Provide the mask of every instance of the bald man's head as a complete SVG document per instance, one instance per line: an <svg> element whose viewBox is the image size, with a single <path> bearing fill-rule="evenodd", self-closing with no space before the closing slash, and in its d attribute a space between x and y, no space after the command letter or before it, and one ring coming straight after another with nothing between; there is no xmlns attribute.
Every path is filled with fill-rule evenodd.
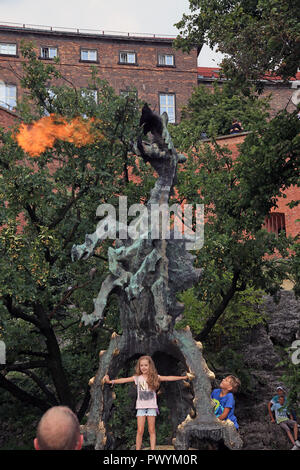
<svg viewBox="0 0 300 470"><path fill-rule="evenodd" d="M57 406L49 409L42 417L38 425L37 436L34 441L34 445L37 450L72 450L81 449L83 437L80 433L80 426L76 416L68 407L62 406Z"/></svg>

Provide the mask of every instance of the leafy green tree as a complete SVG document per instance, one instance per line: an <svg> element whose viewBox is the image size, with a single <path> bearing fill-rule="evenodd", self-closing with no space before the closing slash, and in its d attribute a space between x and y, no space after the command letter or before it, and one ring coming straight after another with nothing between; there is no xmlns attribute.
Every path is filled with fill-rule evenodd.
<svg viewBox="0 0 300 470"><path fill-rule="evenodd" d="M56 64L46 65L36 58L32 45L25 44L22 48L24 59L24 72L22 84L26 92L24 100L19 105L19 112L26 123L33 123L46 115L53 114L69 122L78 117L91 124L92 141L85 146L59 139L37 157L30 156L16 143L17 128L7 132L1 129L0 166L0 190L2 205L0 212L0 293L1 333L6 344L7 360L5 365L0 365L0 387L18 399L43 411L54 404L65 404L75 410L81 419L90 403L88 382L97 367L98 351L106 347L109 335L118 323L113 319L116 307L114 298L108 305L108 323L99 331L79 328L82 312L93 312L93 299L98 292L107 270L106 250L100 250L86 262L71 262L71 248L74 243L82 243L86 233L94 232L96 224L96 210L99 204L106 202L118 207L118 194L127 195L129 204L137 198L145 199L151 176L142 163L143 175L139 186L130 179L130 168L136 173L135 157L128 154L133 139L138 135L139 121L139 102L131 96L119 98L108 84L98 79L94 71L91 72L90 85L83 93L60 75ZM97 90L97 103L94 94L89 89ZM112 240L103 243L106 247Z"/></svg>
<svg viewBox="0 0 300 470"><path fill-rule="evenodd" d="M255 290L252 288L246 288L245 291L237 291L226 309L226 315L222 316L212 329L209 336L209 341L206 342L206 352L208 347L214 351L223 350L224 345L233 344L231 345L236 346L242 338L245 331L265 321L264 314L260 308L263 302L263 291ZM198 289L193 287L180 295L179 298L184 304L185 308L184 313L184 318L175 326L178 328L189 326L195 336L200 334L207 321L208 316L211 314L211 304L206 302L199 296Z"/></svg>
<svg viewBox="0 0 300 470"><path fill-rule="evenodd" d="M205 340L224 313L238 292L242 292L247 288L261 289L274 295L277 291L283 278L291 276L297 281L295 292L299 292L297 271L299 264L299 249L292 250L293 242L282 233L277 237L262 230L262 224L272 208L276 208L277 197L285 197L284 190L291 185L299 185L299 121L294 113L281 112L271 120L267 120L253 92L253 83L261 91L261 78L273 73L286 79L295 75L299 66L300 51L299 44L300 31L299 26L300 6L288 0L190 0L190 14L185 14L177 26L180 32L174 45L187 51L196 46L200 47L205 43L212 47L216 46L226 56L222 63L222 73L228 80L228 90L235 90L237 104L236 113L239 118L245 109L243 101L254 104L249 109L249 128L251 132L240 147L240 156L234 162L229 151L219 145L213 138L224 129L217 116L220 107L221 119L231 111L224 96L216 89L208 101L202 89L195 93L185 114L181 128L174 130L174 137L177 147L190 153L179 191L181 201L204 203L206 211L205 242L198 255L198 264L205 269L197 294L198 300L206 302L207 319L197 337ZM212 143L204 145L198 142L204 121L207 125ZM257 119L251 120L254 115L257 109ZM202 103L207 105L207 109L202 109Z"/></svg>
<svg viewBox="0 0 300 470"><path fill-rule="evenodd" d="M194 204L204 204L205 214L204 245L197 255L197 263L204 271L197 288L197 298L204 306L205 318L201 318L201 330L196 332L196 339L205 340L222 317L229 312L229 306L239 293L243 292L247 289L262 290L273 295L277 293L283 280L291 274L290 264L281 261L290 259L294 240L282 233L277 236L273 233L269 233L262 228L265 218L276 205L277 198L284 197L284 190L299 181L300 122L294 113L289 114L284 111L270 121L260 122L252 132L248 134L240 148L239 156L234 160L229 149L221 146L213 139L209 142L200 142L189 150L184 170L180 172L178 190L179 201ZM177 135L177 146L182 142L182 149L187 149L188 140L185 135ZM199 306L199 319L201 315Z"/></svg>
<svg viewBox="0 0 300 470"><path fill-rule="evenodd" d="M219 51L227 55L223 63L224 71L228 74L249 79L260 79L268 72L274 73L285 78L294 77L300 64L300 3L292 0L190 0L190 14L184 14L182 20L176 25L180 32L176 44L186 50L196 45L201 47L204 42L211 47L217 46Z"/></svg>
<svg viewBox="0 0 300 470"><path fill-rule="evenodd" d="M192 145L197 145L198 141L202 138L228 134L233 120L236 119L241 122L244 130L249 131L256 127L259 122L264 122L268 115L269 103L269 99L259 99L257 95L253 93L247 96L233 85L230 81L221 85L214 83L212 90L204 86L197 87L193 93L186 106L182 108L181 121L173 130L172 135L175 143L186 149Z"/></svg>

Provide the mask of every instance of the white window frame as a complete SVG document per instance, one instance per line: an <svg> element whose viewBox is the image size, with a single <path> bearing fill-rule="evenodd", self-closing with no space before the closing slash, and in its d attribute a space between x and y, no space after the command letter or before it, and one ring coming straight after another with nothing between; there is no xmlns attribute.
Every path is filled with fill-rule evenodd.
<svg viewBox="0 0 300 470"><path fill-rule="evenodd" d="M47 99L45 100L49 103L47 104L50 104L50 100L54 100L58 97L57 96L55 92L50 88L47 88L47 92L49 99L49 100ZM49 111L45 108L44 109L44 116L48 116L50 115Z"/></svg>
<svg viewBox="0 0 300 470"><path fill-rule="evenodd" d="M119 54L119 63L122 64L136 64L137 62L137 56L136 52L130 51L120 51ZM130 58L131 57L135 60L129 60Z"/></svg>
<svg viewBox="0 0 300 470"><path fill-rule="evenodd" d="M3 82L0 82L0 106L7 109L12 110L16 107L17 103L17 86L12 84L8 84Z"/></svg>
<svg viewBox="0 0 300 470"><path fill-rule="evenodd" d="M80 89L81 96L84 97L88 96L92 96L95 101L96 105L98 102L98 91L95 89L82 89L81 91Z"/></svg>
<svg viewBox="0 0 300 470"><path fill-rule="evenodd" d="M169 123L175 123L176 121L176 107L175 94L173 93L160 93L159 96L159 104L160 114L163 114L163 112L167 112L168 116L168 119ZM165 104L163 101L164 97L165 99Z"/></svg>
<svg viewBox="0 0 300 470"><path fill-rule="evenodd" d="M46 59L52 59L58 56L58 48L55 46L45 46L41 47L41 58ZM48 51L48 57L46 53L45 55L44 53L47 49Z"/></svg>
<svg viewBox="0 0 300 470"><path fill-rule="evenodd" d="M163 66L174 66L175 62L174 58L174 54L169 54L165 53L167 54L159 54L158 57L158 65Z"/></svg>
<svg viewBox="0 0 300 470"><path fill-rule="evenodd" d="M8 43L0 42L0 55L9 55L16 56L17 54L17 44L15 43Z"/></svg>
<svg viewBox="0 0 300 470"><path fill-rule="evenodd" d="M82 89L81 88L80 93L83 98L86 97L92 96L96 104L98 104L98 91L95 89ZM89 117L85 114L82 114L82 116L85 120L86 119Z"/></svg>
<svg viewBox="0 0 300 470"><path fill-rule="evenodd" d="M85 48L81 49L80 57L82 61L87 61L96 62L98 59L98 53L97 49L92 49ZM84 59L83 54L87 54L87 57L85 58ZM92 53L96 54L94 58Z"/></svg>

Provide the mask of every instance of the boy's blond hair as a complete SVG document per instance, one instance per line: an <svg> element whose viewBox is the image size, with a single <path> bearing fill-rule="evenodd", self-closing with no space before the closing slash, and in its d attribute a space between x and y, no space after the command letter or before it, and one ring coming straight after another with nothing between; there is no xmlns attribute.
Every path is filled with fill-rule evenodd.
<svg viewBox="0 0 300 470"><path fill-rule="evenodd" d="M229 375L228 378L230 378L231 382L232 388L233 393L237 393L241 385L241 381L236 377L233 375Z"/></svg>

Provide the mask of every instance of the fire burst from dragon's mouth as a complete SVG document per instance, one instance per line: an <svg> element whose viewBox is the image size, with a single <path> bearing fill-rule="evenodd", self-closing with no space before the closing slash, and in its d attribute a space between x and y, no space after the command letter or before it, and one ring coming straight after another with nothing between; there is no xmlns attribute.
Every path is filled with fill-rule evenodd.
<svg viewBox="0 0 300 470"><path fill-rule="evenodd" d="M81 117L77 117L70 121L56 115L52 114L41 119L29 125L22 123L16 136L17 143L22 149L32 157L40 156L46 149L53 147L57 139L72 143L78 147L81 147L92 143L103 138L103 134L93 127L95 120L92 118L88 120L84 119Z"/></svg>

